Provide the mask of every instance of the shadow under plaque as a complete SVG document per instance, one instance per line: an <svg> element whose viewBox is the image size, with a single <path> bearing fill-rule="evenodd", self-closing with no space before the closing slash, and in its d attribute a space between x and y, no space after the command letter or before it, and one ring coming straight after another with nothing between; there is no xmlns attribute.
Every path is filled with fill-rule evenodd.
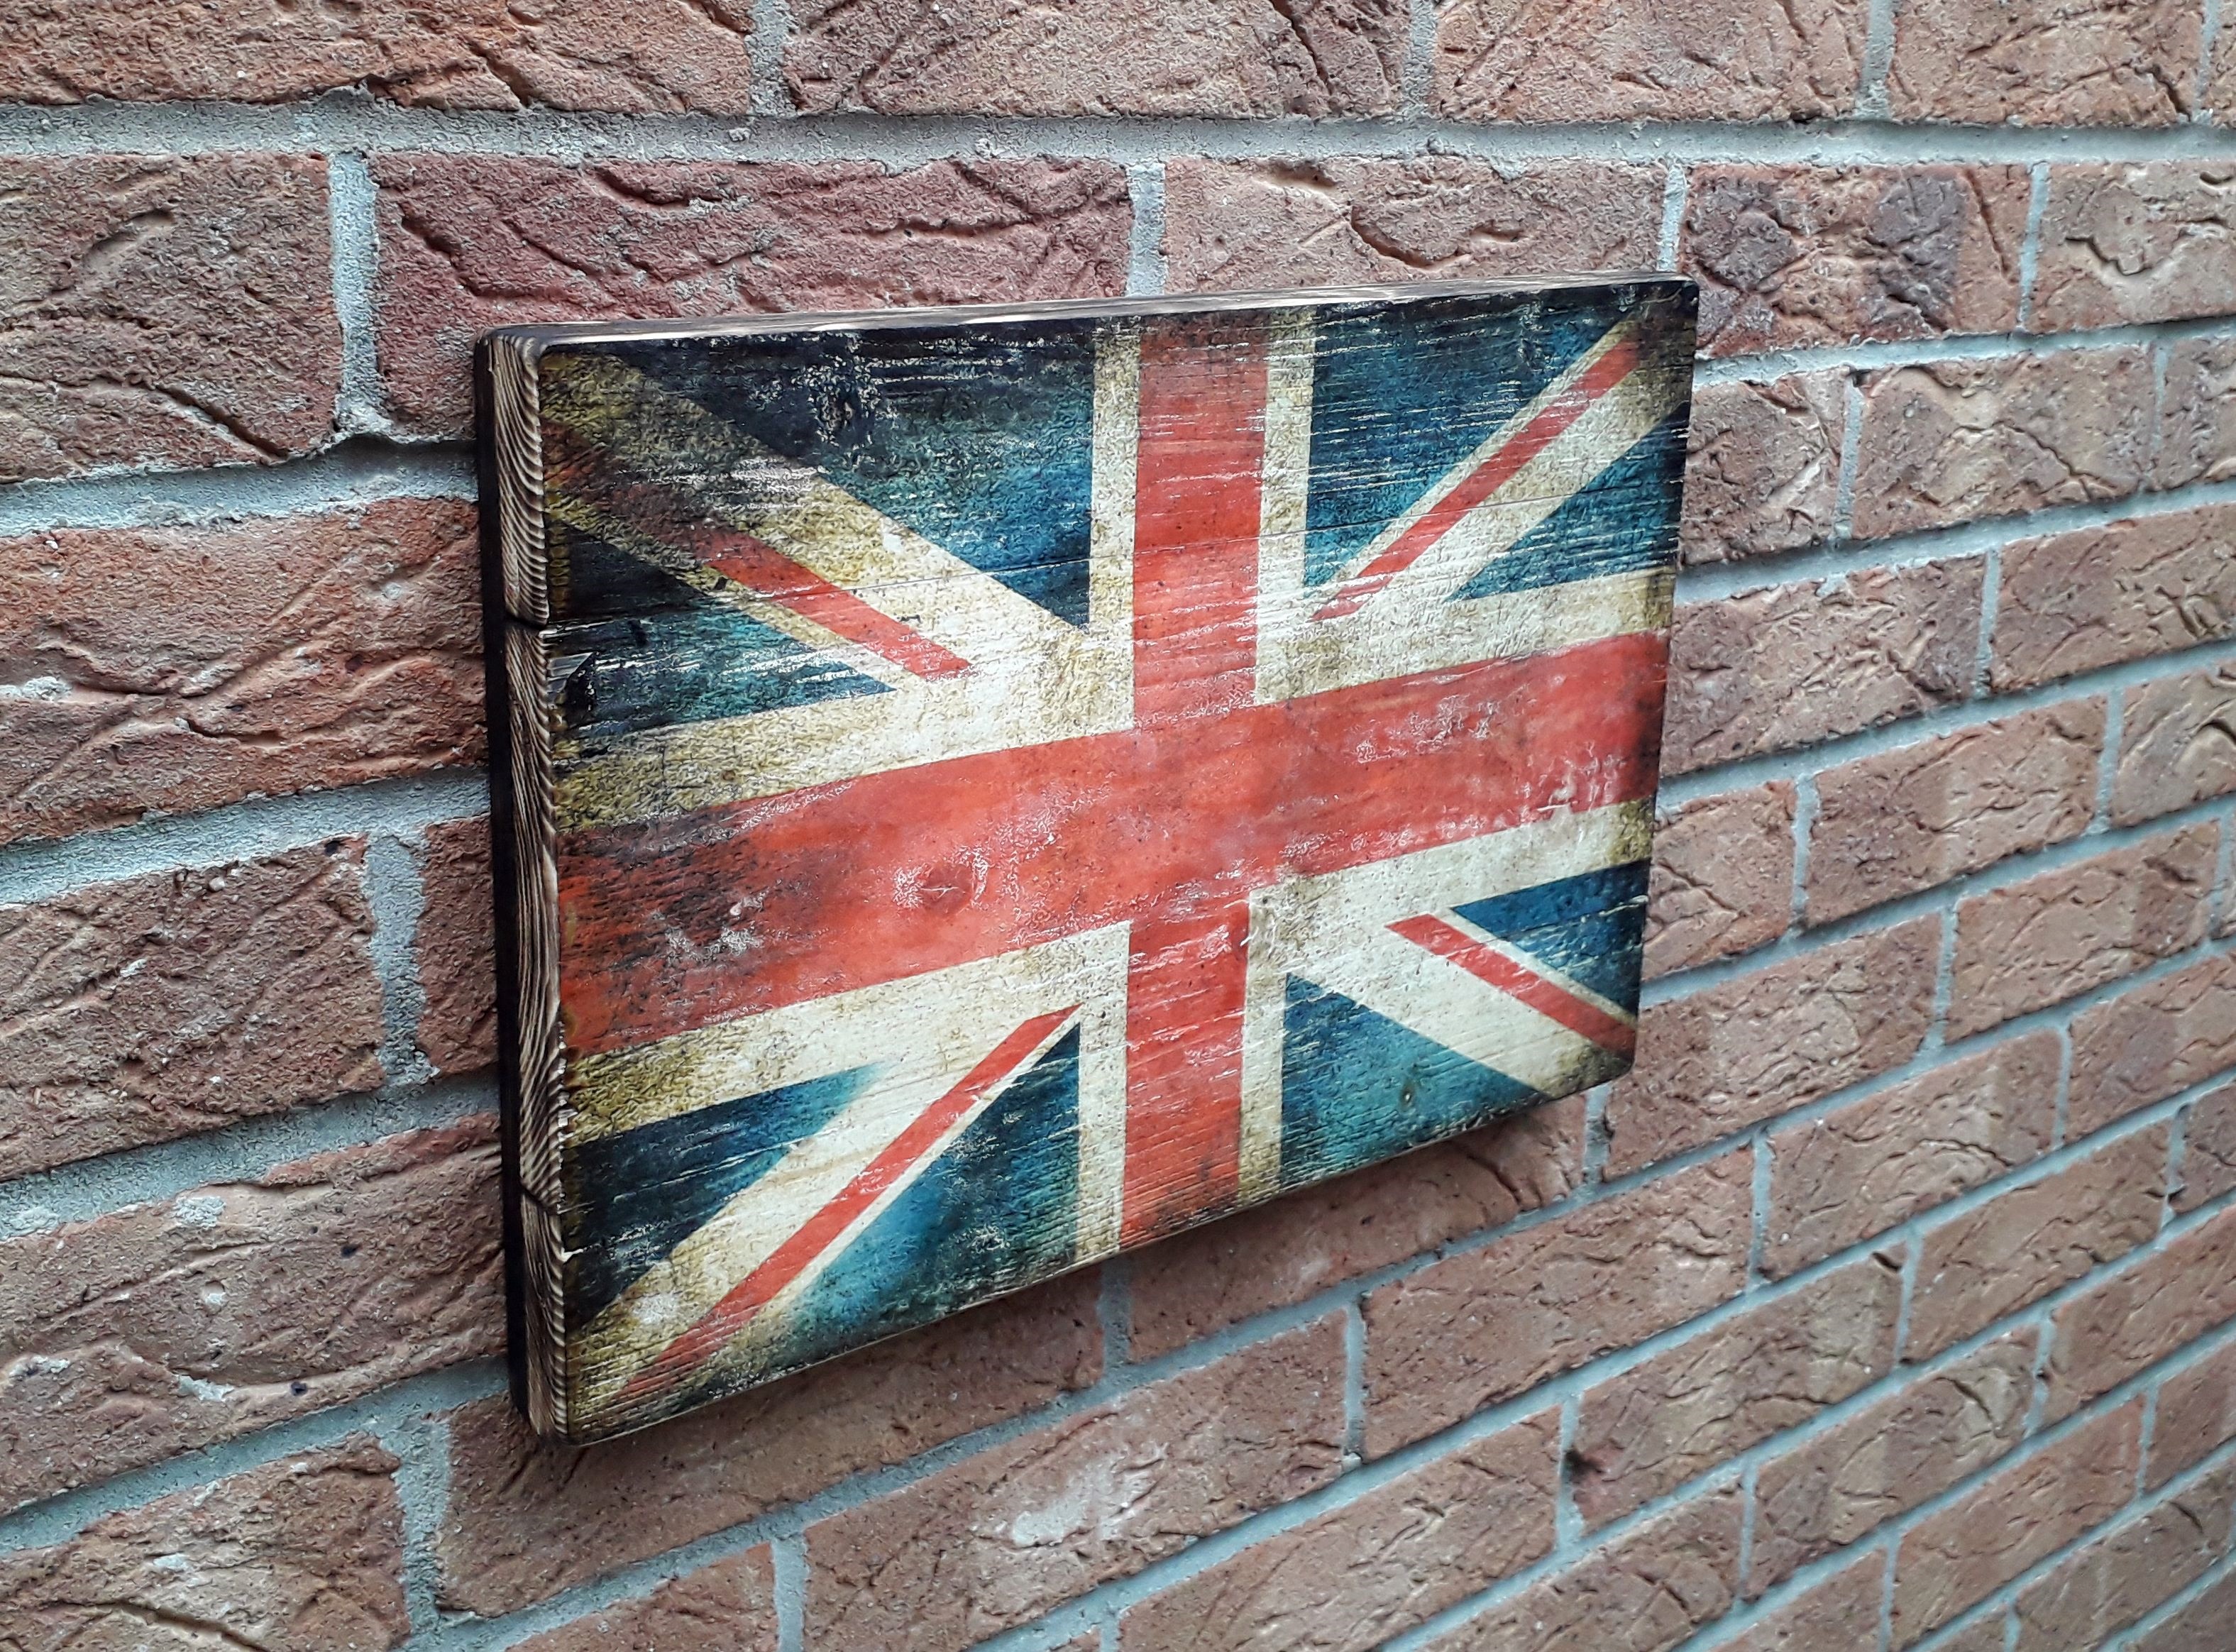
<svg viewBox="0 0 2236 1652"><path fill-rule="evenodd" d="M1691 284L1646 276L503 331L483 340L480 383L516 1390L540 1432L582 1442L638 1427L1067 1270L1608 1079L1628 1066L1634 1032L1693 346Z"/></svg>

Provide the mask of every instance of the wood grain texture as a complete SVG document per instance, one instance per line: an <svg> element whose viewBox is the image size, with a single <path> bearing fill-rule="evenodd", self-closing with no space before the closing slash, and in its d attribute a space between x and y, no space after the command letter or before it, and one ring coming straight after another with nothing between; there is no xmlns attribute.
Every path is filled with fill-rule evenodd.
<svg viewBox="0 0 2236 1652"><path fill-rule="evenodd" d="M1687 283L1639 278L510 332L484 343L483 463L503 650L502 930L522 1399L538 1430L577 1441L621 1432L1125 1248L1614 1076L1629 1063L1693 335Z"/></svg>

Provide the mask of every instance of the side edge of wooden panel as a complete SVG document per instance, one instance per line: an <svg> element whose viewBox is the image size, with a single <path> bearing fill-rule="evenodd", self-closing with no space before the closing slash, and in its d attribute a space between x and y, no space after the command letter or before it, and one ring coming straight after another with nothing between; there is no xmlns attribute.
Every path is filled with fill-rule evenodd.
<svg viewBox="0 0 2236 1652"><path fill-rule="evenodd" d="M549 567L543 507L544 484L537 373L543 346L536 339L499 336L483 341L477 361L489 385L481 425L483 448L491 455L494 488L484 482L483 501L493 500L500 530L498 552L504 609L516 619L539 626L550 620Z"/></svg>
<svg viewBox="0 0 2236 1652"><path fill-rule="evenodd" d="M561 1057L557 1013L556 826L549 694L541 630L516 618L508 582L517 563L512 535L522 519L535 522L536 556L541 556L541 477L505 464L504 421L525 417L497 365L504 352L484 346L477 361L485 675L490 745L491 829L502 1096L510 1364L515 1399L539 1433L564 1432L562 1254L552 1199L558 1176Z"/></svg>

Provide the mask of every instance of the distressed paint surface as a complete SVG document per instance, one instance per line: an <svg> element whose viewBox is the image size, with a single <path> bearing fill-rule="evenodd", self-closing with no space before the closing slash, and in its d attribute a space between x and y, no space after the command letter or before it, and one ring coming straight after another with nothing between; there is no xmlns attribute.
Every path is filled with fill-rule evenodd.
<svg viewBox="0 0 2236 1652"><path fill-rule="evenodd" d="M580 1440L628 1430L1095 1259L1609 1078L1629 1063L1693 339L1690 287L1645 279L1536 289L1476 286L647 330L525 329L491 340L484 473L502 495L492 589L508 593L508 1010L528 1399L540 1427Z"/></svg>

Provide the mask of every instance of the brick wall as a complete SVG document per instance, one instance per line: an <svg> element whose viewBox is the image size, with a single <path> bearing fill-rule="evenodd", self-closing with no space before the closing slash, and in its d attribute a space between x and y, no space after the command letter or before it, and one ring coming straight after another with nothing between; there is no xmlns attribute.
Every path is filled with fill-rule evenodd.
<svg viewBox="0 0 2236 1652"><path fill-rule="evenodd" d="M342 1649L1007 1649L1793 1652L2211 1651L2236 1642L2236 43L2213 0L1753 0L1661 7L1510 0L549 0L538 6L17 0L0 23L0 1643ZM1647 265L1698 276L1705 319L1641 1053L1626 1082L983 1310L638 1438L578 1454L536 1449L503 1399L467 343L502 321L1156 291Z"/></svg>

